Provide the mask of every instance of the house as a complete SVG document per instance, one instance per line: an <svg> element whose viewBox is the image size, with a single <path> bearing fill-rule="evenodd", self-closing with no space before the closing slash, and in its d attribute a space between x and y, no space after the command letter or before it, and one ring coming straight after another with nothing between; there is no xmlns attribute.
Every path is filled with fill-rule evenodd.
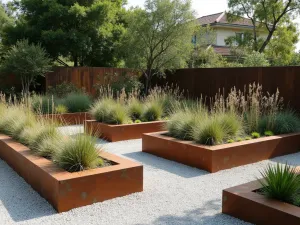
<svg viewBox="0 0 300 225"><path fill-rule="evenodd" d="M210 47L213 47L216 53L223 55L221 56L230 57L231 55L230 48L226 45L225 40L229 37L239 35L243 37L245 32L250 31L250 33L253 29L253 26L251 20L243 17L240 17L237 21L231 22L228 21L226 12L222 12L214 14L205 16L204 16L197 19L199 23L203 26L209 26L216 31L216 38L215 43ZM264 36L267 34L261 33L260 36Z"/></svg>

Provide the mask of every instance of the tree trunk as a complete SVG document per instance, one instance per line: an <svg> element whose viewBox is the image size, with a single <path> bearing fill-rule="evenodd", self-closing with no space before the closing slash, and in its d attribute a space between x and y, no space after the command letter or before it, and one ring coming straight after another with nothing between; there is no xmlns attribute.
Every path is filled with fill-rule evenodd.
<svg viewBox="0 0 300 225"><path fill-rule="evenodd" d="M272 37L275 30L275 28L272 28L272 29L269 33L267 38L264 42L259 50L260 53L264 52L264 51L266 47L270 41Z"/></svg>
<svg viewBox="0 0 300 225"><path fill-rule="evenodd" d="M145 73L145 79L146 77L145 84L145 95L147 96L149 93L150 84L152 76L152 71L151 69L147 69Z"/></svg>
<svg viewBox="0 0 300 225"><path fill-rule="evenodd" d="M74 67L78 67L78 57L76 56L73 57L74 63Z"/></svg>

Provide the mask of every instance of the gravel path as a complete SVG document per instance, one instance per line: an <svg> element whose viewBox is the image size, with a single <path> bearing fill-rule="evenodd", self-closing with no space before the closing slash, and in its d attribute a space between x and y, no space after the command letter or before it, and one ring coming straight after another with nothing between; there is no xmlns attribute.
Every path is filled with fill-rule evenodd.
<svg viewBox="0 0 300 225"><path fill-rule="evenodd" d="M213 174L170 161L141 152L141 139L121 142L111 143L100 142L106 151L120 155L141 162L144 166L144 190L143 192L72 210L68 212L59 214L20 177L7 165L4 161L0 160L0 225L11 224L72 224L131 225L144 225L151 224L158 225L162 224L179 225L201 224L210 225L224 225L247 224L237 219L221 214L221 197L223 189L250 181L256 178L259 174L258 170L263 168L270 163L281 162L283 163L288 162L295 165L300 165L300 153L277 158L271 160L223 171ZM77 127L73 126L67 128L69 134L73 134L77 132Z"/></svg>

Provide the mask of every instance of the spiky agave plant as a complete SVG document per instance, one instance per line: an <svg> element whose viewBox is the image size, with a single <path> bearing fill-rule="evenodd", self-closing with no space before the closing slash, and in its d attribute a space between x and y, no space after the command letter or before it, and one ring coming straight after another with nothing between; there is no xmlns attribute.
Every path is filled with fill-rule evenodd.
<svg viewBox="0 0 300 225"><path fill-rule="evenodd" d="M300 176L296 172L296 168L286 164L281 166L278 162L276 166L270 165L265 169L260 172L264 179L258 179L258 180L262 186L262 193L267 197L294 204L299 201L300 193Z"/></svg>
<svg viewBox="0 0 300 225"><path fill-rule="evenodd" d="M70 172L76 172L88 169L92 169L103 165L104 161L99 156L99 150L95 147L96 139L86 134L80 134L75 137L75 139L69 138L71 139L66 140L60 145L61 149L55 153L54 157L54 161L62 168Z"/></svg>

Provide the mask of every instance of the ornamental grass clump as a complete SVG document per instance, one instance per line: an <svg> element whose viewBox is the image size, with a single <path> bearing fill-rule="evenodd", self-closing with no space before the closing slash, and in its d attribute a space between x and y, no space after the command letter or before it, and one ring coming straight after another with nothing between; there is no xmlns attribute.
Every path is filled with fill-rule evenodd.
<svg viewBox="0 0 300 225"><path fill-rule="evenodd" d="M163 107L161 103L156 101L152 101L147 103L146 103L144 111L142 115L142 120L146 122L155 121L160 120L161 119L164 112Z"/></svg>
<svg viewBox="0 0 300 225"><path fill-rule="evenodd" d="M136 99L131 99L128 104L128 110L129 116L132 120L133 121L140 120L142 119L142 115L144 110L144 106L143 106L142 102Z"/></svg>
<svg viewBox="0 0 300 225"><path fill-rule="evenodd" d="M273 166L269 165L266 169L260 172L264 179L262 180L258 179L258 180L262 186L261 193L266 196L270 198L300 206L299 205L300 193L300 176L296 173L296 169L286 164L281 166L278 162L277 165Z"/></svg>
<svg viewBox="0 0 300 225"><path fill-rule="evenodd" d="M89 110L92 103L92 102L89 96L85 94L81 93L70 93L63 99L63 103L66 107L70 113L81 112L86 112Z"/></svg>
<svg viewBox="0 0 300 225"><path fill-rule="evenodd" d="M112 99L108 98L98 100L92 107L90 112L97 121L109 124L122 124L126 123L130 121L127 111L124 105L121 104Z"/></svg>
<svg viewBox="0 0 300 225"><path fill-rule="evenodd" d="M60 101L52 96L47 96L37 95L33 95L30 100L33 111L39 114L53 114L55 110L55 106L57 101Z"/></svg>
<svg viewBox="0 0 300 225"><path fill-rule="evenodd" d="M54 161L62 168L70 172L76 172L85 170L89 169L93 169L104 165L103 159L99 157L99 150L95 147L96 139L86 134L80 134L75 137L75 139L69 138L71 139L65 140L61 144L61 148L55 153L54 157Z"/></svg>

